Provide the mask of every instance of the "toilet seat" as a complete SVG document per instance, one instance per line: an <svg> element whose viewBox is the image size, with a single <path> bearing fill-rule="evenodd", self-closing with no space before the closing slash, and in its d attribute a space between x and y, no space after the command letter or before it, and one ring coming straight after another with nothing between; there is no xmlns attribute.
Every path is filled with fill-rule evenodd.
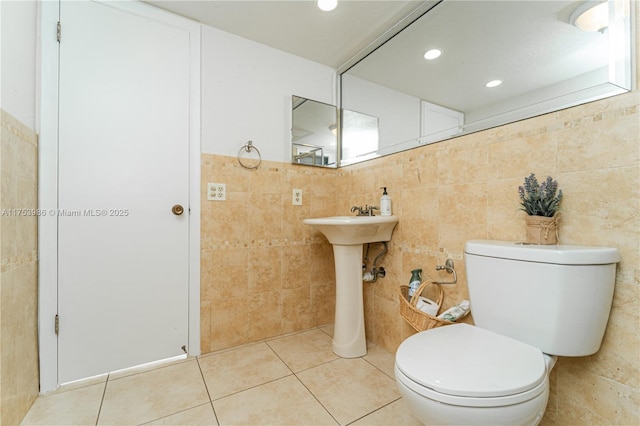
<svg viewBox="0 0 640 426"><path fill-rule="evenodd" d="M396 354L396 377L408 388L428 398L449 404L469 406L497 406L513 404L531 399L545 390L548 385L545 360L541 351L535 347L481 328L462 323L437 328L416 334L405 340L400 346Z"/></svg>

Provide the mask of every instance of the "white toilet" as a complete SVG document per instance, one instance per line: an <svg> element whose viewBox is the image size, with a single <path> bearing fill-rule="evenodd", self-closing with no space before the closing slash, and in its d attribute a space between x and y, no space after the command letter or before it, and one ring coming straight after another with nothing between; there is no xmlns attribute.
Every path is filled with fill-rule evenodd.
<svg viewBox="0 0 640 426"><path fill-rule="evenodd" d="M413 415L426 425L537 425L544 414L549 392L549 374L558 356L585 356L598 352L606 327L613 298L616 264L620 259L617 249L610 248L555 245L528 245L497 241L468 241L465 247L465 261L472 314L476 325L458 324L440 327L415 334L402 342L396 353L395 374L397 384Z"/></svg>

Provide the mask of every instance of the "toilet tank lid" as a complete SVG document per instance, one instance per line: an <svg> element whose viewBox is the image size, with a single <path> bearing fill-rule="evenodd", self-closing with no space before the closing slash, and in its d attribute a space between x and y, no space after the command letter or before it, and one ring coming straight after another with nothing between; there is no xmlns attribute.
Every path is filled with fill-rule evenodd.
<svg viewBox="0 0 640 426"><path fill-rule="evenodd" d="M564 245L536 245L505 241L483 240L473 240L465 242L465 254L516 260L567 265L592 265L613 264L620 261L620 256L617 248Z"/></svg>

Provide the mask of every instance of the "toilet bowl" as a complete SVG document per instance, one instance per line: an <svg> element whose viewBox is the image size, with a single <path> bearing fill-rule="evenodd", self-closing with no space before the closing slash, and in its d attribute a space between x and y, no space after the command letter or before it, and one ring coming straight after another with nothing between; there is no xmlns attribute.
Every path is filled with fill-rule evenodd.
<svg viewBox="0 0 640 426"><path fill-rule="evenodd" d="M447 325L418 333L403 341L396 352L395 375L397 385L412 414L425 425L537 425L544 415L549 393L549 374L558 356L588 356L598 351L606 328L612 301L615 279L615 264L621 259L615 248L553 245L549 246L525 245L511 242L478 240L465 243L465 261L469 298L475 326L464 324Z"/></svg>
<svg viewBox="0 0 640 426"><path fill-rule="evenodd" d="M426 425L536 425L544 414L549 392L549 372L555 362L555 358L544 355L539 349L513 339L467 324L456 324L416 334L403 342L396 353L395 375L397 385L413 415Z"/></svg>

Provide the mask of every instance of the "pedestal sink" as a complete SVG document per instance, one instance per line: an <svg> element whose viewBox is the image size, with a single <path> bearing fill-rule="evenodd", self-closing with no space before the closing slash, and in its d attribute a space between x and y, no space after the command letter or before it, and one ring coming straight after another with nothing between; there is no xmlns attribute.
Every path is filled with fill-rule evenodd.
<svg viewBox="0 0 640 426"><path fill-rule="evenodd" d="M340 357L351 358L363 356L367 354L364 321L364 315L362 279L363 244L368 243L389 241L398 220L398 216L334 216L328 217L304 219L303 223L311 226L322 233L333 246L336 275L336 302L334 332L332 348L334 353Z"/></svg>

